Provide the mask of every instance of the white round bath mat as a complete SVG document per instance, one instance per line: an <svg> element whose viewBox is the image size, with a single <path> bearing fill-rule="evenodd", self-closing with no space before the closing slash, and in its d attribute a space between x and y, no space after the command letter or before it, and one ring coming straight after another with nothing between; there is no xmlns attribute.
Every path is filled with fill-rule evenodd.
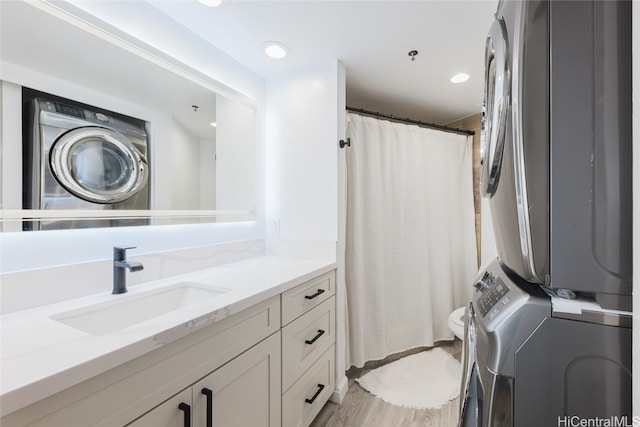
<svg viewBox="0 0 640 427"><path fill-rule="evenodd" d="M439 348L433 349L408 356L370 371L356 380L364 389L388 403L398 406L417 409L436 409L459 396L462 371L460 363L447 352Z"/></svg>

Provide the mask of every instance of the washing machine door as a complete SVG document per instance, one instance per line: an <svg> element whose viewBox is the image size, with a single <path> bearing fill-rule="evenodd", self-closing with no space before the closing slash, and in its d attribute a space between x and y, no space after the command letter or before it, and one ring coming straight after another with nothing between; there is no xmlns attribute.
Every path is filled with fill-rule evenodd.
<svg viewBox="0 0 640 427"><path fill-rule="evenodd" d="M466 312L467 321L465 325L464 347L463 374L461 385L460 404L460 412L459 416L458 427L482 427L482 418L483 394L481 380L479 376L476 353L476 332L475 315L472 303L469 303Z"/></svg>
<svg viewBox="0 0 640 427"><path fill-rule="evenodd" d="M496 19L491 26L486 40L485 63L486 67L485 74L485 89L482 119L481 146L481 164L482 162L480 188L483 196L490 197L494 194L499 180L504 149L507 115L509 108L510 84L511 86L509 63L507 59L507 40L505 24L503 19Z"/></svg>
<svg viewBox="0 0 640 427"><path fill-rule="evenodd" d="M128 199L145 187L149 174L148 165L145 157L128 138L111 129L99 127L90 126L73 129L59 136L50 150L49 162L53 175L63 188L75 196L86 201L102 204L115 204Z"/></svg>

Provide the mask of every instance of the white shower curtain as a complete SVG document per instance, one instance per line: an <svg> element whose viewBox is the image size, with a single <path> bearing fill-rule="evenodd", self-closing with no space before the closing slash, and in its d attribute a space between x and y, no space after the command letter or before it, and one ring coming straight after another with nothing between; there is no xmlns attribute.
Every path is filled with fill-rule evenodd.
<svg viewBox="0 0 640 427"><path fill-rule="evenodd" d="M347 212L346 275L348 318L348 360L352 366L362 367L366 361L382 359L388 355L421 346L432 346L435 341L454 337L447 327L449 312L470 300L473 281L477 272L472 167L472 138L466 136L352 114L348 114L348 134L352 145L347 150Z"/></svg>

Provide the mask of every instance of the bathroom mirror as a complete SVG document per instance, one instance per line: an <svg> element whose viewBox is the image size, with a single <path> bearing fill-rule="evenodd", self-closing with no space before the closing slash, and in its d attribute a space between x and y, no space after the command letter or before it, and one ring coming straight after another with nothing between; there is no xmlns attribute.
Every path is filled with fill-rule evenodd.
<svg viewBox="0 0 640 427"><path fill-rule="evenodd" d="M2 125L2 230L65 228L126 225L204 222L250 218L255 215L258 181L258 160L259 116L255 102L182 63L110 27L98 27L50 3L13 1L0 4L0 69ZM70 116L77 110L98 129L115 127L116 133L127 135L127 130L117 126L118 118L125 124L130 118L146 138L148 150L140 156L146 161L148 176L143 177L148 183L146 203L117 206L104 201L89 207L50 196L40 202L28 203L22 201L50 184L45 182L45 172L37 179L29 179L24 173L31 175L52 156L43 148L48 137L44 120L26 120L27 116L42 117L25 108L25 92L43 95L56 114L59 123L61 111ZM70 144L68 163L73 165L85 157L103 167L99 184L103 193L113 192L108 176L127 184L129 166L115 154L117 146L106 141L90 155ZM58 134L69 133L75 127L86 126L72 117L63 124L55 124ZM40 145L30 152L21 148L26 135L39 135ZM61 181L61 191L71 190Z"/></svg>

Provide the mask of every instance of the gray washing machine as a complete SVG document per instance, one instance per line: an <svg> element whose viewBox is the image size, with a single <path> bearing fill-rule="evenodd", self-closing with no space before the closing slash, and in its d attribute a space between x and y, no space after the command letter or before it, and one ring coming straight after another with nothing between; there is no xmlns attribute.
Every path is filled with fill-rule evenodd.
<svg viewBox="0 0 640 427"><path fill-rule="evenodd" d="M23 209L112 211L117 210L145 210L149 208L149 179L148 140L144 121L69 100L26 89L23 90L24 115L23 136ZM24 229L53 229L125 226L147 224L147 219L131 218L119 218L99 219L87 218L83 219L49 219L24 223Z"/></svg>
<svg viewBox="0 0 640 427"><path fill-rule="evenodd" d="M523 427L592 425L599 420L609 420L610 425L632 425L631 368L631 314L603 309L593 300L560 298L537 285L526 282L500 264L497 259L478 278L472 301L467 310L468 321L465 332L465 355L463 380L461 392L461 413L459 425L466 427Z"/></svg>

